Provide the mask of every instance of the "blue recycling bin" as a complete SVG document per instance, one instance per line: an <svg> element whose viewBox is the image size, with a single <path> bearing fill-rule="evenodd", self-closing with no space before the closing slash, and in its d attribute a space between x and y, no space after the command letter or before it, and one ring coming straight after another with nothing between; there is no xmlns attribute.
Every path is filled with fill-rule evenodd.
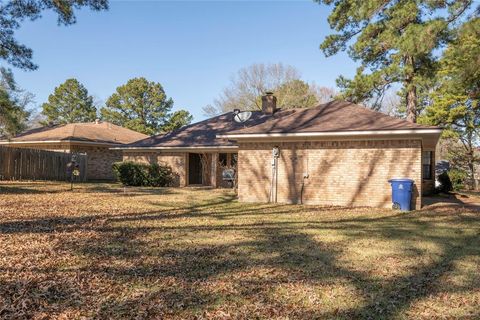
<svg viewBox="0 0 480 320"><path fill-rule="evenodd" d="M413 185L414 181L411 179L392 179L388 181L391 183L392 191L392 205L393 209L399 209L402 211L411 211L411 201L412 197Z"/></svg>

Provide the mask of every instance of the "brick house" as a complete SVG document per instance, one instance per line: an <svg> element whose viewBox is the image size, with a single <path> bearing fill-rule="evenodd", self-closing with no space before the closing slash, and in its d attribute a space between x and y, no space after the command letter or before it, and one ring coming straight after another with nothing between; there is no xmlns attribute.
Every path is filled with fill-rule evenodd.
<svg viewBox="0 0 480 320"><path fill-rule="evenodd" d="M123 160L144 163L162 163L171 166L177 178L175 185L180 187L191 186L201 186L224 187L231 185L222 175L224 170L230 168L236 168L238 147L236 143L223 138L218 138L217 135L225 134L232 131L244 128L243 124L233 121L234 113L230 112L206 120L183 127L175 131L146 138L131 144L114 148L123 151ZM260 111L254 111L248 122L248 125L259 124L270 119L271 116Z"/></svg>
<svg viewBox="0 0 480 320"><path fill-rule="evenodd" d="M148 137L147 135L106 122L97 121L90 123L74 123L62 125L47 126L30 130L23 133L8 140L4 140L0 141L0 145L5 145L14 147L38 149L58 151L72 153L85 153L87 156L87 180L113 180L112 164L118 161L122 161L122 152L118 150L111 150L110 148L128 144L141 139Z"/></svg>
<svg viewBox="0 0 480 320"><path fill-rule="evenodd" d="M334 101L309 109L295 109L277 110L275 97L270 93L262 97L262 111L254 111L246 122L240 124L232 120L237 112L231 112L190 125L168 134L151 137L117 149L123 149L123 159L144 162L162 162L170 165L178 176L177 186L204 185L215 187L223 186L222 172L224 168L235 167L237 172L239 201L247 202L272 202L332 205L391 207L389 179L397 177L414 179L413 203L416 208L421 207L421 197L432 190L434 183L434 171L435 148L442 129L412 123L370 110L365 107L342 101ZM278 158L272 155L274 149L278 154Z"/></svg>

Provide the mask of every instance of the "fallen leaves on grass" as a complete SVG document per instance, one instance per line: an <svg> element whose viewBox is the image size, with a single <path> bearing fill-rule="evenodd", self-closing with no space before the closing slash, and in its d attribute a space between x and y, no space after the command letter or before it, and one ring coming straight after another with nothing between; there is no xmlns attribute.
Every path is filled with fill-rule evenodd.
<svg viewBox="0 0 480 320"><path fill-rule="evenodd" d="M1 183L0 193L0 319L32 319L145 319L205 319L420 318L479 318L480 284L477 276L480 270L480 216L473 202L466 206L446 204L407 214L380 209L327 207L238 203L230 190L130 188L126 193L119 185L99 184L78 184L73 193L63 183Z"/></svg>

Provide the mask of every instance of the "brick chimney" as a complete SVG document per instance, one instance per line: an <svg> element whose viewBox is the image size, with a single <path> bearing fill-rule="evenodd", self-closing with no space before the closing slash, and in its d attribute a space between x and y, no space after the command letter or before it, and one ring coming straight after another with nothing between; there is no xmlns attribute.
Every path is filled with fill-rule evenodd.
<svg viewBox="0 0 480 320"><path fill-rule="evenodd" d="M277 108L276 107L277 98L274 96L273 92L266 92L265 95L262 96L262 112L266 114L274 114Z"/></svg>

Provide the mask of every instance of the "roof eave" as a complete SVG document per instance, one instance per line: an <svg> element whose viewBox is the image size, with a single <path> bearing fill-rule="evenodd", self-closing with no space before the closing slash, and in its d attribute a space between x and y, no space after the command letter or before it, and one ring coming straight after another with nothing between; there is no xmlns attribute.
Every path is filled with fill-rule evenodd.
<svg viewBox="0 0 480 320"><path fill-rule="evenodd" d="M443 129L437 128L425 129L409 129L387 130L373 130L351 131L340 131L318 132L309 132L287 133L240 133L234 134L236 133L221 135L217 135L216 138L233 139L233 140L244 139L278 138L284 138L315 137L356 137L382 136L389 135L395 136L398 135L405 135L436 134L440 135Z"/></svg>
<svg viewBox="0 0 480 320"><path fill-rule="evenodd" d="M206 151L229 150L237 150L239 146L185 146L171 147L163 146L141 147L125 147L120 147L109 148L113 150L133 151L131 152L138 151L174 151L178 152L185 151Z"/></svg>

